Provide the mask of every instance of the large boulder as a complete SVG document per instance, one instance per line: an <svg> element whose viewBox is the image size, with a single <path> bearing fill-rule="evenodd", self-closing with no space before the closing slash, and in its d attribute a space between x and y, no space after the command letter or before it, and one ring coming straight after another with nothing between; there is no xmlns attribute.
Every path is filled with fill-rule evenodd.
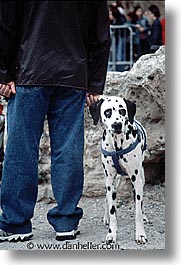
<svg viewBox="0 0 181 265"><path fill-rule="evenodd" d="M135 102L136 102L137 108L136 119L140 121L146 128L148 136L148 148L146 152L145 163L145 175L147 183L158 183L164 181L165 155L165 46L163 46L155 53L142 56L134 65L130 71L121 73L117 72L108 72L106 82L104 93L106 95L114 95L126 98ZM94 126L88 110L85 110L85 179L84 194L88 196L96 196L104 194L104 178L101 164L100 143L103 129L101 124ZM130 190L128 179L124 178L122 182L121 192L123 196Z"/></svg>

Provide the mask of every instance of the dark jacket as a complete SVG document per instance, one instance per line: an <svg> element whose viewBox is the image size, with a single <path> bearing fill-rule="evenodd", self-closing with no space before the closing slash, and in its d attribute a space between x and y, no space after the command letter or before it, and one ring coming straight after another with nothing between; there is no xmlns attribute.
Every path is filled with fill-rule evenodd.
<svg viewBox="0 0 181 265"><path fill-rule="evenodd" d="M149 41L149 45L151 46L154 45L158 45L158 46L162 45L162 28L161 23L159 19L155 19L151 27L151 33L148 40Z"/></svg>
<svg viewBox="0 0 181 265"><path fill-rule="evenodd" d="M51 86L65 86L88 90L95 93L102 94L105 82L110 44L110 34L107 1L102 1L97 1L0 1L0 83L6 83L10 81L15 81L16 85Z"/></svg>

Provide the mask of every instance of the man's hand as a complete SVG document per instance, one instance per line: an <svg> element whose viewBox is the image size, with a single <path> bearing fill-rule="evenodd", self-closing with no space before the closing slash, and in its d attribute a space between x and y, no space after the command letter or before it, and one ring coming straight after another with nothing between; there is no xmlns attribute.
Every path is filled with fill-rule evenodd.
<svg viewBox="0 0 181 265"><path fill-rule="evenodd" d="M86 100L88 108L89 107L95 102L98 100L100 95L92 93L87 93Z"/></svg>
<svg viewBox="0 0 181 265"><path fill-rule="evenodd" d="M16 93L15 83L14 82L10 82L6 84L0 84L0 95L5 96L3 97L9 98L11 95Z"/></svg>

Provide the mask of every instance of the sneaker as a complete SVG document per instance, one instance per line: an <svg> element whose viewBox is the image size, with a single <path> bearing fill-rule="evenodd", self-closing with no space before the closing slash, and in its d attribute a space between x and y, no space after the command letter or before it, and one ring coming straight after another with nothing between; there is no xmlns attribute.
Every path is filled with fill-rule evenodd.
<svg viewBox="0 0 181 265"><path fill-rule="evenodd" d="M79 235L80 233L79 228L78 230L78 226L77 228L71 231L65 232L56 232L56 240L60 241L71 240L76 239L76 235Z"/></svg>
<svg viewBox="0 0 181 265"><path fill-rule="evenodd" d="M8 241L11 242L23 242L29 240L33 237L33 234L32 233L22 234L15 234L3 231L4 230L0 230L0 242Z"/></svg>

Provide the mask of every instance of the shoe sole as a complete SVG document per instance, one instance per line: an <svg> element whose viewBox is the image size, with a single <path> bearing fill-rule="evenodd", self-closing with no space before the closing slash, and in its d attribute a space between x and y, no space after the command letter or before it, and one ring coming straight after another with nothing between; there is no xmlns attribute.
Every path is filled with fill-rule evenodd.
<svg viewBox="0 0 181 265"><path fill-rule="evenodd" d="M18 242L24 242L30 240L33 236L34 235L30 233L28 234L24 234L26 235L20 234L12 235L4 237L2 237L0 238L0 242L6 242L6 241L15 243Z"/></svg>
<svg viewBox="0 0 181 265"><path fill-rule="evenodd" d="M70 235L66 235L66 231L64 235L58 235L56 236L56 240L61 241L69 240L73 240L76 239L77 234L78 235L80 235L80 231L78 230L79 231L75 231L74 234Z"/></svg>

